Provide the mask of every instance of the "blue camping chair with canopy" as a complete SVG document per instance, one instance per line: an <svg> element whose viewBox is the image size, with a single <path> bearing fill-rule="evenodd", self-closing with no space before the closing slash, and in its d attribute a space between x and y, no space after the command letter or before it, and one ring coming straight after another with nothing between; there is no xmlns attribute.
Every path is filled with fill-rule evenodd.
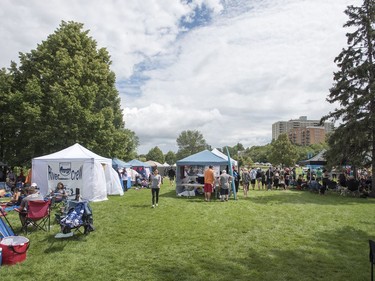
<svg viewBox="0 0 375 281"><path fill-rule="evenodd" d="M3 211L1 207L0 208L0 214L1 212L0 221L0 240L6 237L12 236L16 236L15 235L14 231L9 222L7 218L6 219L6 215Z"/></svg>

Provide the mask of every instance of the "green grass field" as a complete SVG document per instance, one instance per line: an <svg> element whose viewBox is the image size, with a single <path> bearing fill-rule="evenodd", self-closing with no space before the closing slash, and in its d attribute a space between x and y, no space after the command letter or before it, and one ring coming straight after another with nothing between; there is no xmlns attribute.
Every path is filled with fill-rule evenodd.
<svg viewBox="0 0 375 281"><path fill-rule="evenodd" d="M87 236L79 235L66 239L55 239L54 235L59 232L59 227L54 222L50 232L36 231L28 235L30 246L25 262L11 266L1 266L0 271L1 280L132 280L289 280L328 280L370 280L370 270L368 240L375 239L374 199L344 197L330 193L324 196L302 191L250 191L250 198L244 199L240 189L239 200L204 202L203 197L182 198L176 197L174 189L166 179L161 191L159 207L151 209L151 191L146 189L139 190L131 189L122 196L111 196L108 201L91 203L96 230ZM11 211L8 217L15 229L19 229L18 217Z"/></svg>

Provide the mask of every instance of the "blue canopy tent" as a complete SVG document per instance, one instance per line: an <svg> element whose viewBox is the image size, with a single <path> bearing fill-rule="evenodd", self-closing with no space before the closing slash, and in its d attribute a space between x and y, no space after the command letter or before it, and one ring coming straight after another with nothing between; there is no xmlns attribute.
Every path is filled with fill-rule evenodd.
<svg viewBox="0 0 375 281"><path fill-rule="evenodd" d="M112 161L112 167L116 170L120 168L130 168L131 166L130 164L121 160L117 158L113 158Z"/></svg>
<svg viewBox="0 0 375 281"><path fill-rule="evenodd" d="M187 180L190 181L190 180L199 182L199 178L203 177L205 169L210 165L212 165L215 172L215 176L219 176L221 169L227 169L228 160L221 157L208 150L205 150L187 157L176 162L176 193L179 194L183 189L182 183Z"/></svg>
<svg viewBox="0 0 375 281"><path fill-rule="evenodd" d="M151 172L151 166L148 164L143 162L136 159L134 159L128 162L129 165L130 163L131 168L139 173L144 179L148 179L149 176Z"/></svg>

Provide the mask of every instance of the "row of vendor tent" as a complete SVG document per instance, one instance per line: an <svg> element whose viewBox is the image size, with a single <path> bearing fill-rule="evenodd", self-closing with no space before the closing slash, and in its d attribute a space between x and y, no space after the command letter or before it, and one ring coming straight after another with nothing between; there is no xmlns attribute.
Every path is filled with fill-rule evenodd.
<svg viewBox="0 0 375 281"><path fill-rule="evenodd" d="M145 162L139 161L141 160L134 159L128 162L125 162L117 158L113 158L112 161L112 167L117 170L125 168L128 172L130 168L143 176L148 178L148 175L156 168L158 169L160 174L164 175L166 170L171 167L170 165L166 163L162 164L156 161L149 160Z"/></svg>
<svg viewBox="0 0 375 281"><path fill-rule="evenodd" d="M112 161L112 165L114 169L121 168L129 168L134 166L137 167L149 167L147 168L154 167L161 168L165 167L169 167L171 166L167 163L162 164L156 161L149 160L145 162L140 161L136 159L132 160L128 162L125 162L117 158L113 158Z"/></svg>
<svg viewBox="0 0 375 281"><path fill-rule="evenodd" d="M112 161L112 167L117 170L118 169L126 168L130 168L131 166L130 164L121 160L117 158L113 158Z"/></svg>
<svg viewBox="0 0 375 281"><path fill-rule="evenodd" d="M46 195L55 189L58 182L62 182L67 189L74 192L78 189L80 193L80 197L84 200L93 201L102 201L107 199L107 195L123 195L123 191L118 174L112 167L112 159L100 156L77 143L58 152L43 156L32 159L32 182L36 182L42 195Z"/></svg>
<svg viewBox="0 0 375 281"><path fill-rule="evenodd" d="M160 175L165 176L167 175L168 170L172 168L168 163L166 163L162 164L156 161L149 160L145 162L151 166L151 167L159 169L158 170Z"/></svg>
<svg viewBox="0 0 375 281"><path fill-rule="evenodd" d="M141 161L136 159L134 159L128 162L125 162L117 158L113 158L112 161L112 167L117 170L119 171L123 169L126 169L128 180L130 179L132 183L136 183L136 177L139 176L139 177L144 179L148 179L151 172L152 166L147 163ZM129 184L128 187L130 187Z"/></svg>

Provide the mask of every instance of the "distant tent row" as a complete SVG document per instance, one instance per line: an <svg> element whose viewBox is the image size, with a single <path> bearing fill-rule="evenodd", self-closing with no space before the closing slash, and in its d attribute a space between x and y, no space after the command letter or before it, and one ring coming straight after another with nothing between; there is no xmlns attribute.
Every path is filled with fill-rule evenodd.
<svg viewBox="0 0 375 281"><path fill-rule="evenodd" d="M124 168L130 168L131 166L130 164L121 160L117 158L113 158L112 161L112 167L117 170L117 169Z"/></svg>

